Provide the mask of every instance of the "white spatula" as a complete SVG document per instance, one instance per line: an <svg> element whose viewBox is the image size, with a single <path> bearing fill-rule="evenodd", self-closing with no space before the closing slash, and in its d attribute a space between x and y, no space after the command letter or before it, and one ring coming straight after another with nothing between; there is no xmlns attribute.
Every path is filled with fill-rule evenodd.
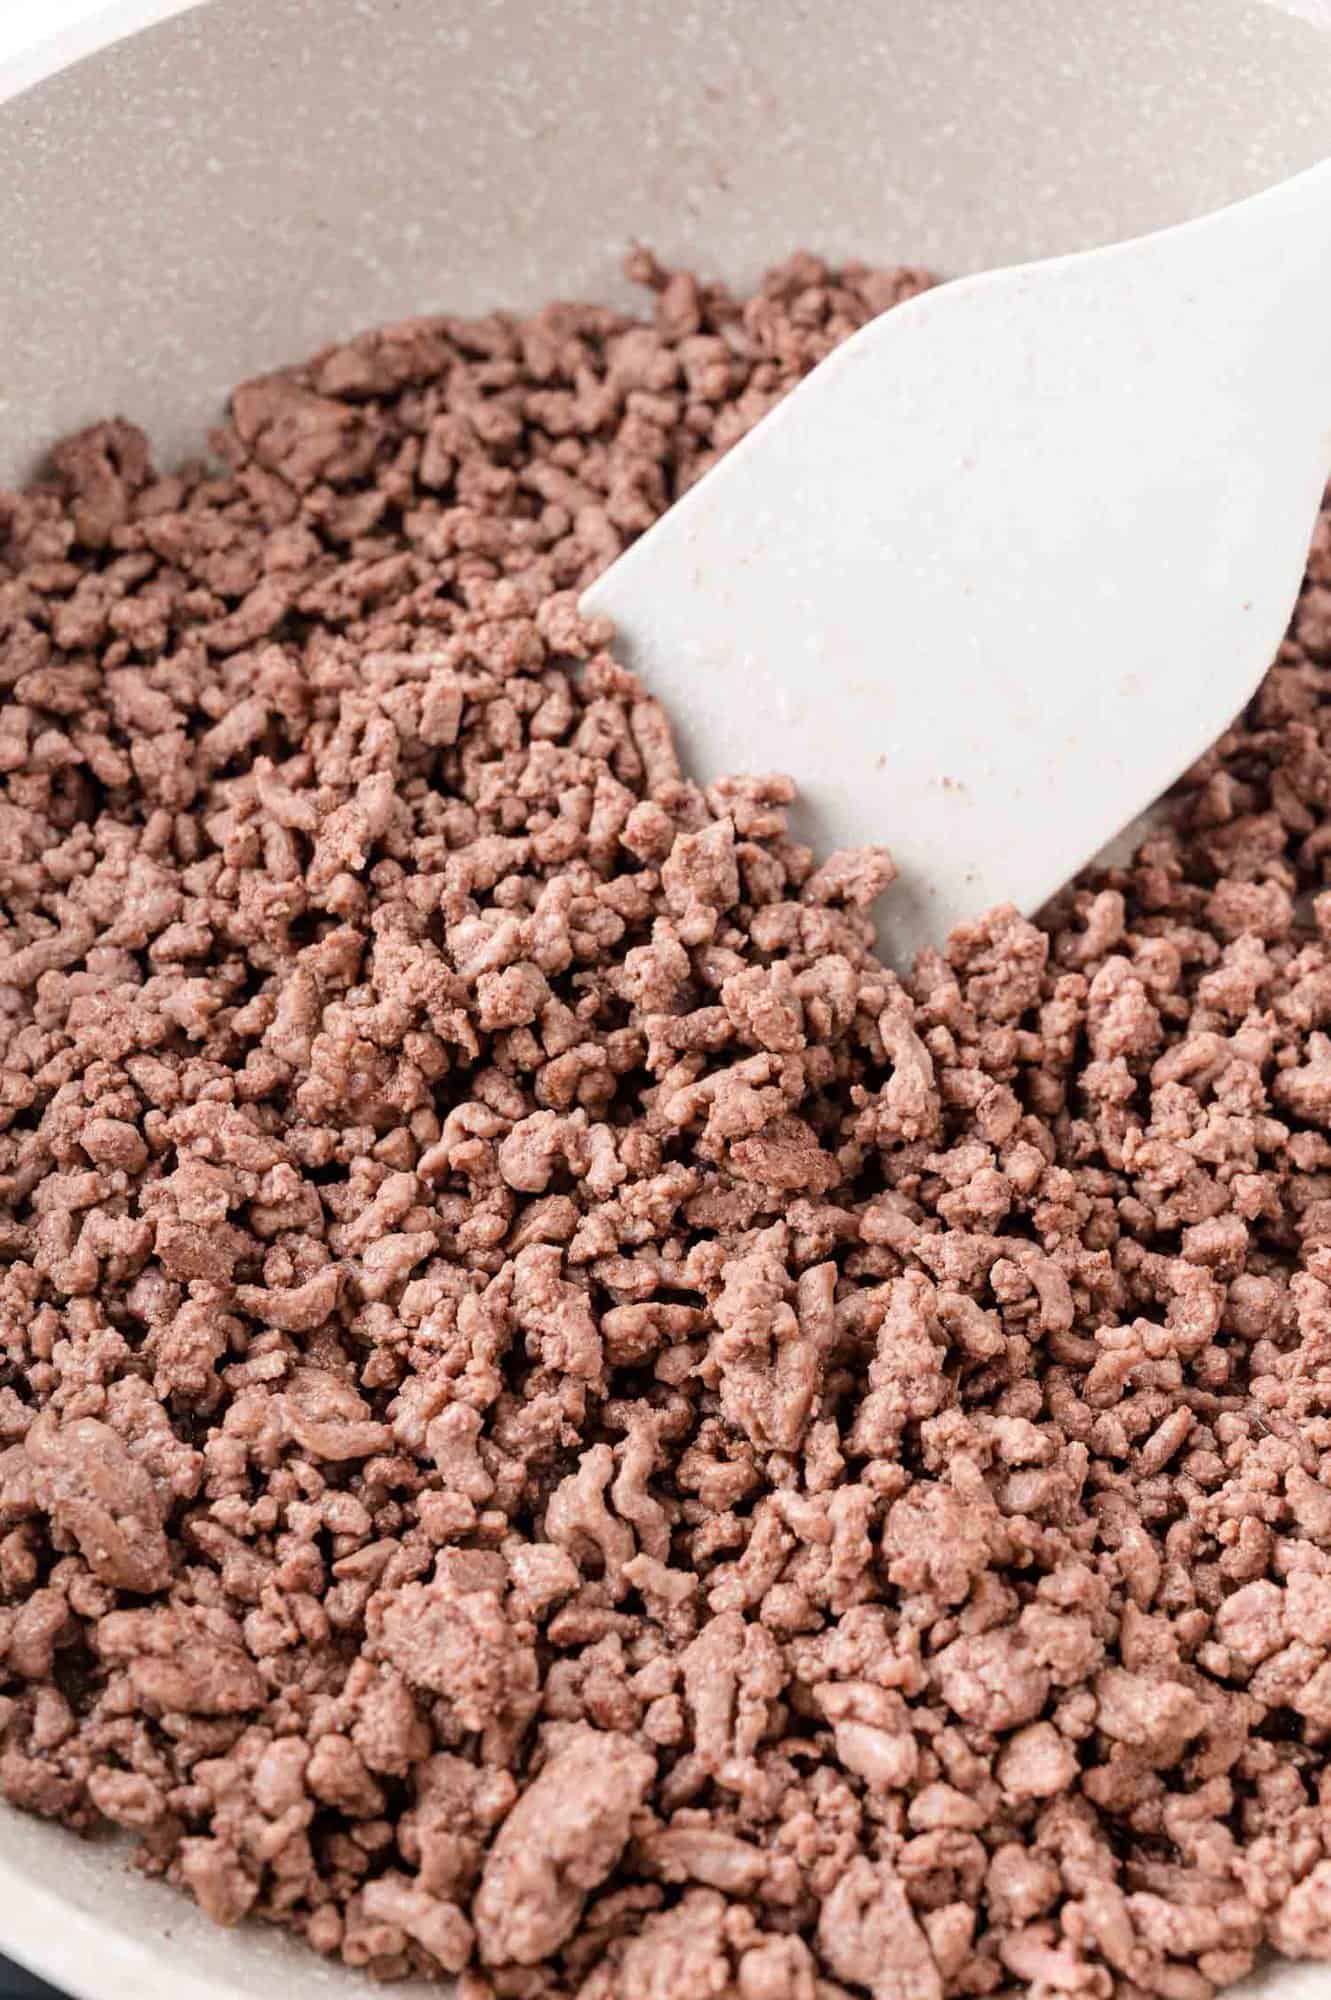
<svg viewBox="0 0 1331 2000"><path fill-rule="evenodd" d="M899 966L961 919L1005 899L1032 911L1177 776L1234 717L1268 665L1291 613L1331 452L1331 161L1261 195L1181 227L1101 250L964 279L916 298L872 323L834 354L585 593L585 605L616 620L623 654L673 710L690 770L704 782L728 770L791 772L805 796L800 832L821 848L885 841L903 874L881 908L882 949Z"/></svg>

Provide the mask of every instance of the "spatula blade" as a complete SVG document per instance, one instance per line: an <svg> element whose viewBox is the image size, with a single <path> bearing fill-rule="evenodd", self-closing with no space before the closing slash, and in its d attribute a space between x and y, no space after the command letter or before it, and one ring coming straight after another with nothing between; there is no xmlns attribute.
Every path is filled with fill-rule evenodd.
<svg viewBox="0 0 1331 2000"><path fill-rule="evenodd" d="M584 604L615 619L621 653L672 710L689 771L704 782L728 770L788 770L802 786L799 832L821 849L879 841L891 847L902 875L881 908L881 946L896 965L998 900L1033 910L1183 770L1234 717L1271 659L1292 609L1331 449L1308 385L1331 361L1320 354L1328 282L1315 261L1281 252L1331 199L1331 170L1322 167L1253 202L1131 244L943 285L884 315L833 355L585 593ZM1268 289L1252 278L1276 258Z"/></svg>

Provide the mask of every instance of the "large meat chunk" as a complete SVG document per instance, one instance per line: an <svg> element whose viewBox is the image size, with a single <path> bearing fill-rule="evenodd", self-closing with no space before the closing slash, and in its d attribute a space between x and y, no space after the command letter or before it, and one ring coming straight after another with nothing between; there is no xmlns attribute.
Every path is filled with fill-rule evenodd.
<svg viewBox="0 0 1331 2000"><path fill-rule="evenodd" d="M555 1951L574 1931L588 1894L605 1880L627 1845L633 1818L655 1776L655 1760L623 1734L585 1730L554 1753L522 1795L498 1833L485 1864L473 1911L482 1958L490 1965L533 1965Z"/></svg>

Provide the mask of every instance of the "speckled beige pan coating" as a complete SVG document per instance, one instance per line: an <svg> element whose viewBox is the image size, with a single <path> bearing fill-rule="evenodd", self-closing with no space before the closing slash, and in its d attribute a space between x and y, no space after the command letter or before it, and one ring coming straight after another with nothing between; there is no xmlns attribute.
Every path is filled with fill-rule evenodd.
<svg viewBox="0 0 1331 2000"><path fill-rule="evenodd" d="M217 0L87 62L0 110L0 476L13 476L50 435L116 407L146 424L165 454L193 443L228 383L362 325L437 306L534 305L557 290L615 294L624 243L636 236L743 283L793 244L955 271L1081 247L1196 214L1315 161L1331 143L1331 40L1266 8L1223 0L920 0L762 0L673 5L651 0L364 5L355 0Z"/></svg>

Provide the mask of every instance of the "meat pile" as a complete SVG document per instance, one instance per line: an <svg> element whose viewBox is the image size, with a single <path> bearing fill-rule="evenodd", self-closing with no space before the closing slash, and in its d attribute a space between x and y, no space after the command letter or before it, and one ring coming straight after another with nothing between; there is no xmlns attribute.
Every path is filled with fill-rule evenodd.
<svg viewBox="0 0 1331 2000"><path fill-rule="evenodd" d="M936 2000L965 1995L1207 2000L1262 1950L1331 1957L1331 771L1331 519L1322 518L1293 628L1251 712L1198 764L1132 866L1083 879L1037 925L1000 908L896 978L873 957L871 906L894 872L882 849L815 858L787 834L788 779L737 776L703 793L679 770L666 717L575 607L578 590L839 339L928 280L795 257L745 301L636 256L652 316L557 304L527 320L430 318L373 333L236 391L211 464L159 476L136 429L111 421L58 444L41 483L0 499L0 1105L0 1791L85 1831L112 1822L219 1922L257 1916L372 1974L458 1973L464 2000Z"/></svg>

